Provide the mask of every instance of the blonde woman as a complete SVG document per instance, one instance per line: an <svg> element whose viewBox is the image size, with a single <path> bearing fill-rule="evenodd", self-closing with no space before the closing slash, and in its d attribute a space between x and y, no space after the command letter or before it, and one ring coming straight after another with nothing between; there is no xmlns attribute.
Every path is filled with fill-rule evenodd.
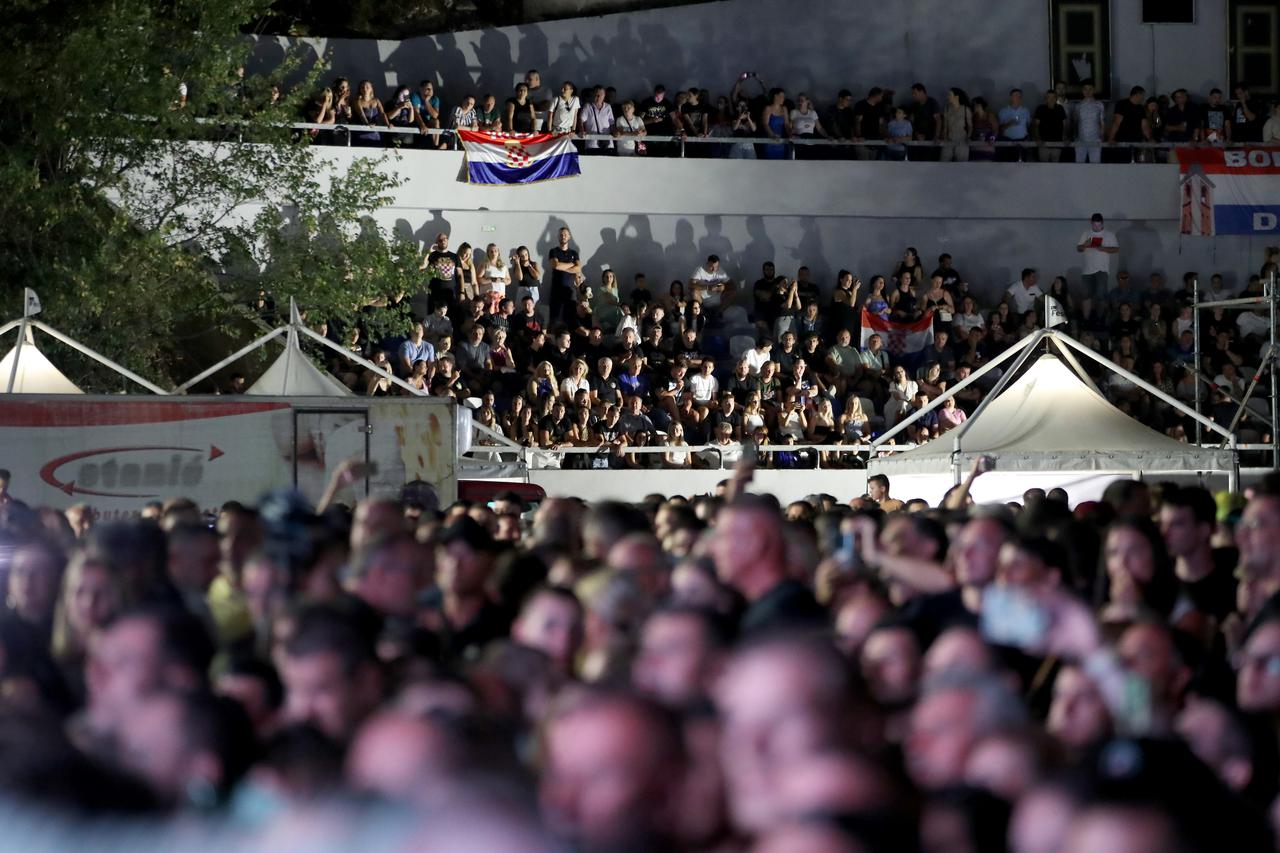
<svg viewBox="0 0 1280 853"><path fill-rule="evenodd" d="M486 248L485 264L480 276L480 288L481 294L485 299L488 313L493 314L498 313L501 301L506 297L507 288L510 283L510 275L498 246L491 242Z"/></svg>
<svg viewBox="0 0 1280 853"><path fill-rule="evenodd" d="M590 388L588 379L589 369L585 360L579 358L572 362L569 369L569 376L563 380L560 386L561 396L567 406L573 406L575 397L579 391L585 390L589 392Z"/></svg>
<svg viewBox="0 0 1280 853"><path fill-rule="evenodd" d="M762 404L762 399L759 391L751 391L748 396L747 401L743 407L742 416L743 434L753 433L755 429L766 426L766 419Z"/></svg>
<svg viewBox="0 0 1280 853"><path fill-rule="evenodd" d="M851 441L861 440L864 425L868 423L870 419L864 410L861 397L856 394L851 394L847 399L844 411L839 418L838 426L840 435Z"/></svg>
<svg viewBox="0 0 1280 853"><path fill-rule="evenodd" d="M691 451L673 449L664 453L664 462L666 468L690 468L692 464L692 455ZM673 448L688 448L689 444L685 439L684 426L678 421L673 421L668 438L667 445Z"/></svg>
<svg viewBox="0 0 1280 853"><path fill-rule="evenodd" d="M365 80L360 83L353 111L355 121L366 125L390 128L391 125L381 101L376 97L372 81ZM377 146L382 144L382 135L375 131L361 131L353 134L353 141L360 145Z"/></svg>
<svg viewBox="0 0 1280 853"><path fill-rule="evenodd" d="M77 551L72 555L63 577L61 593L55 614L52 643L53 656L69 671L79 671L85 659L91 636L109 624L126 606L125 592L119 578L103 560L90 556L84 551Z"/></svg>
<svg viewBox="0 0 1280 853"><path fill-rule="evenodd" d="M526 395L531 401L557 398L559 394L559 388L552 365L547 361L542 361L535 368L532 376L527 384Z"/></svg>
<svg viewBox="0 0 1280 853"><path fill-rule="evenodd" d="M591 308L596 323L604 329L616 328L622 318L621 301L617 281L616 273L610 268L603 271L599 287L594 289L591 300Z"/></svg>

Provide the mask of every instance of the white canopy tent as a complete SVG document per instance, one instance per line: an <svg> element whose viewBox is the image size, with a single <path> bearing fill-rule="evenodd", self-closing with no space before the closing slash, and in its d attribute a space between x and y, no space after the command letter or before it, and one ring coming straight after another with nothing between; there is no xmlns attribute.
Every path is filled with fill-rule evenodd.
<svg viewBox="0 0 1280 853"><path fill-rule="evenodd" d="M1059 474L1065 472L1096 472L1130 476L1180 472L1230 472L1233 488L1238 481L1238 461L1232 433L1058 330L1042 330L992 361L872 442L880 448L893 436L1002 363L1014 358L1013 364L966 422L936 439L910 451L870 460L868 474L946 476L953 484L982 454L996 458L996 472ZM1147 427L1108 403L1078 362L1077 355L1090 358L1225 438L1221 447L1209 448L1180 442ZM1057 354L1041 354L1041 344L1048 344Z"/></svg>
<svg viewBox="0 0 1280 853"><path fill-rule="evenodd" d="M22 347L15 346L0 361L0 376L6 380L13 374L12 392L24 394L83 394L82 390L68 378L36 347L31 329L28 325ZM16 374L13 368L17 361Z"/></svg>
<svg viewBox="0 0 1280 853"><path fill-rule="evenodd" d="M1044 354L1021 376L998 396L965 433L959 456L955 459L952 437L946 434L910 451L874 460L869 467L873 473L950 473L954 462L967 469L978 455L996 456L998 471L1104 471L1127 472L1219 471L1231 469L1233 455L1230 450L1202 448L1175 440L1126 415L1085 384L1056 355Z"/></svg>
<svg viewBox="0 0 1280 853"><path fill-rule="evenodd" d="M38 297L33 290L27 287L24 291L23 317L0 326L0 336L17 328L18 340L14 347L0 362L0 393L47 394L80 394L85 393L51 363L36 346L32 332L37 329L69 347L104 365L120 375L156 394L165 395L166 391L80 342L35 319L42 310Z"/></svg>
<svg viewBox="0 0 1280 853"><path fill-rule="evenodd" d="M422 396L426 393L360 356L334 343L310 329L303 323L295 301L290 299L290 322L259 338L178 386L177 392L182 393L248 354L280 336L285 336L285 350L245 393L253 395L290 396L350 396L352 392L339 380L317 367L301 349L300 340L305 337L335 352L340 356L380 375L414 395Z"/></svg>

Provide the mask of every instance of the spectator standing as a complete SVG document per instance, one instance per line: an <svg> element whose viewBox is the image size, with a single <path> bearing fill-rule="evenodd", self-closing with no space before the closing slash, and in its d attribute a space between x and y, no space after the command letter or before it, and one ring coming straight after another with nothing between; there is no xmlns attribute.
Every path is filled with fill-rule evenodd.
<svg viewBox="0 0 1280 853"><path fill-rule="evenodd" d="M770 100L761 112L761 125L769 139L785 140L791 136L790 115L785 104L786 98L785 91L780 88L774 88L769 92ZM770 144L763 147L763 159L780 160L786 157L787 146L783 144Z"/></svg>
<svg viewBox="0 0 1280 853"><path fill-rule="evenodd" d="M1145 88L1135 85L1131 90L1129 97L1117 102L1107 140L1112 143L1141 143L1150 136L1150 128L1146 115L1145 100ZM1117 155L1120 162L1131 162L1136 159L1134 149L1128 149Z"/></svg>
<svg viewBox="0 0 1280 853"><path fill-rule="evenodd" d="M1222 103L1222 93L1220 89L1214 88L1210 92L1207 104L1202 112L1199 131L1199 139L1206 142L1221 144L1226 144L1232 142L1232 119L1230 110Z"/></svg>
<svg viewBox="0 0 1280 853"><path fill-rule="evenodd" d="M928 95L926 88L922 83L917 82L911 87L913 104L910 115L914 141L934 142L941 136L943 120L942 111L935 99ZM936 160L938 155L937 149L932 147L918 147L910 159L923 160Z"/></svg>
<svg viewBox="0 0 1280 853"><path fill-rule="evenodd" d="M973 126L972 139L974 143L970 150L970 158L974 160L991 161L995 156L995 148L993 144L998 137L999 133L998 123L995 115L991 113L985 99L979 96L972 99L972 120Z"/></svg>
<svg viewBox="0 0 1280 853"><path fill-rule="evenodd" d="M907 118L906 110L900 106L894 110L893 118L886 127L886 145L882 151L882 159L887 160L902 161L907 159L907 148L906 143L911 141L913 132L913 126Z"/></svg>
<svg viewBox="0 0 1280 853"><path fill-rule="evenodd" d="M1262 142L1262 126L1266 119L1262 109L1250 94L1248 84L1244 82L1238 82L1234 88L1235 99L1233 104L1232 121L1236 141L1243 142Z"/></svg>
<svg viewBox="0 0 1280 853"><path fill-rule="evenodd" d="M581 103L576 94L576 88L572 82L566 81L562 85L559 95L552 100L548 108L544 125L550 132L559 134L575 132L578 128Z"/></svg>
<svg viewBox="0 0 1280 853"><path fill-rule="evenodd" d="M640 114L645 126L647 135L664 136L672 136L675 132L675 124L671 114L677 110L672 101L666 97L665 85L659 84L654 87L652 96L644 101L640 108ZM654 153L664 153L669 155L673 150L671 142L652 145Z"/></svg>
<svg viewBox="0 0 1280 853"><path fill-rule="evenodd" d="M814 139L818 138L829 139L829 134L822 124L810 98L805 93L798 94L796 108L790 112L791 136L806 139ZM797 152L797 159L816 159L816 151L802 147Z"/></svg>
<svg viewBox="0 0 1280 853"><path fill-rule="evenodd" d="M998 116L1000 135L1001 139L1008 142L1025 142L1030 134L1031 115L1029 109L1023 105L1023 92L1015 87L1009 94L1009 103L999 111ZM1007 149L996 156L998 160L1021 161L1023 154L1022 149L1019 147L1011 151Z"/></svg>
<svg viewBox="0 0 1280 853"><path fill-rule="evenodd" d="M1085 80L1082 84L1082 99L1074 108L1077 145L1075 149L1076 163L1101 163L1101 143L1103 138L1105 119L1105 105L1094 97L1095 86L1091 80Z"/></svg>
<svg viewBox="0 0 1280 853"><path fill-rule="evenodd" d="M1193 106L1189 103L1188 90L1180 88L1172 93L1172 103L1166 114L1164 127L1166 140L1172 143L1183 143L1190 142L1194 138L1197 125Z"/></svg>
<svg viewBox="0 0 1280 853"><path fill-rule="evenodd" d="M496 104L496 97L491 93L487 93L482 96L479 109L477 113L480 130L488 132L500 132L503 128L503 114Z"/></svg>
<svg viewBox="0 0 1280 853"><path fill-rule="evenodd" d="M442 303L447 305L452 303L459 276L459 259L457 254L448 251L449 235L442 232L436 236L436 240L419 268L428 272L428 286L429 306L421 309L415 304L414 310L421 318L434 311L434 306Z"/></svg>
<svg viewBox="0 0 1280 853"><path fill-rule="evenodd" d="M948 102L942 118L942 135L943 145L940 152L940 160L944 162L954 161L961 162L969 160L969 149L968 142L973 134L973 117L968 96L963 90L954 87L948 90Z"/></svg>
<svg viewBox="0 0 1280 853"><path fill-rule="evenodd" d="M617 152L619 156L633 156L640 153L644 153L644 143L638 140L648 134L644 121L636 115L636 105L632 100L626 100L622 106L622 114L617 119L613 127L613 135L618 139L617 146Z"/></svg>
<svg viewBox="0 0 1280 853"><path fill-rule="evenodd" d="M537 115L536 110L529 96L529 89L527 83L519 83L516 87L514 96L506 101L506 116L505 127L508 132L519 133L530 133L534 130Z"/></svg>
<svg viewBox="0 0 1280 853"><path fill-rule="evenodd" d="M823 123L834 140L842 142L852 142L856 135L856 116L853 104L852 93L847 89L841 89L838 94L835 103L827 112Z"/></svg>
<svg viewBox="0 0 1280 853"><path fill-rule="evenodd" d="M1115 234L1105 228L1104 218L1101 213L1096 213L1091 216L1090 228L1080 236L1076 248L1077 252L1082 254L1082 271L1081 282L1085 290L1083 298L1092 301L1095 308L1101 305L1107 298L1111 256L1120 253L1119 245Z"/></svg>
<svg viewBox="0 0 1280 853"><path fill-rule="evenodd" d="M1066 137L1067 115L1065 108L1058 102L1057 92L1051 89L1046 92L1045 103L1037 107L1032 121L1032 133L1039 148L1038 153L1040 162L1060 162L1062 153L1061 143L1065 142ZM1057 146L1046 146L1046 143L1057 143Z"/></svg>
<svg viewBox="0 0 1280 853"><path fill-rule="evenodd" d="M613 135L615 120L612 108L605 100L605 90L597 85L590 93L590 101L581 109L580 132L584 135ZM606 140L588 139L585 144L585 152L591 154L604 154L611 153L614 147L613 142Z"/></svg>
<svg viewBox="0 0 1280 853"><path fill-rule="evenodd" d="M558 233L558 245L549 251L549 265L552 277L550 300L550 312L551 322L571 322L576 298L577 287L585 280L582 272L579 251L570 245L571 233L569 228L561 227Z"/></svg>
<svg viewBox="0 0 1280 853"><path fill-rule="evenodd" d="M857 102L853 109L854 129L853 138L856 143L866 141L878 142L884 138L884 128L881 116L881 104L883 97L883 90L878 87L872 87L865 98ZM864 146L859 146L854 149L858 160L868 160L877 159L879 152L872 148Z"/></svg>
<svg viewBox="0 0 1280 853"><path fill-rule="evenodd" d="M1280 145L1280 104L1272 105L1270 117L1266 121L1263 127L1261 142L1266 145Z"/></svg>

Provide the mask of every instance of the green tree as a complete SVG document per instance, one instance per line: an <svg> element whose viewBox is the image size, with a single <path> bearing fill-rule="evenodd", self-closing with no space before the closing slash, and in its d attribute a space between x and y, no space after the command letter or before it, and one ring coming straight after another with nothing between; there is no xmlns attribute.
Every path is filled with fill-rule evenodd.
<svg viewBox="0 0 1280 853"><path fill-rule="evenodd" d="M389 164L377 157L363 158L344 174L335 175L318 148L279 124L297 119L321 69L313 69L303 85L275 97L271 80L243 75L251 46L243 28L268 10L265 0L17 0L0 35L9 68L0 85L0 305L0 316L16 314L24 285L39 292L48 321L161 385L179 381L194 370L180 359L179 335L205 328L228 330L236 338L255 333L250 306L261 289L285 306L293 296L312 318L348 324L365 304L393 304L412 282L417 246L386 234L369 218L399 182ZM119 384L88 364L71 375L91 389L114 390ZM378 313L381 332L404 323L403 308ZM287 56L278 79L288 79L298 66Z"/></svg>

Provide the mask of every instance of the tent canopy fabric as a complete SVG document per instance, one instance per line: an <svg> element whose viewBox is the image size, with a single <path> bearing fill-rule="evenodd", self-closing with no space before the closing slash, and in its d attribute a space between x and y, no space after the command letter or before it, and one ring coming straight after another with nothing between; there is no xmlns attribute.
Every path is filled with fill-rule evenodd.
<svg viewBox="0 0 1280 853"><path fill-rule="evenodd" d="M15 345L0 361L0 393L7 389L15 358L18 358L18 369L13 388L14 393L41 394L80 394L85 393L54 366L36 346L28 327L20 352Z"/></svg>
<svg viewBox="0 0 1280 853"><path fill-rule="evenodd" d="M1140 471L1153 472L1231 470L1233 455L1230 450L1206 449L1172 439L1127 416L1086 384L1055 355L1043 355L1019 378L994 399L963 435L958 461L963 471L980 455L995 456L999 471ZM955 439L949 432L915 449L886 457L873 459L868 466L870 473L950 473Z"/></svg>
<svg viewBox="0 0 1280 853"><path fill-rule="evenodd" d="M317 368L299 347L296 338L291 334L282 353L245 393L252 395L281 396L351 396L351 391L330 374Z"/></svg>

